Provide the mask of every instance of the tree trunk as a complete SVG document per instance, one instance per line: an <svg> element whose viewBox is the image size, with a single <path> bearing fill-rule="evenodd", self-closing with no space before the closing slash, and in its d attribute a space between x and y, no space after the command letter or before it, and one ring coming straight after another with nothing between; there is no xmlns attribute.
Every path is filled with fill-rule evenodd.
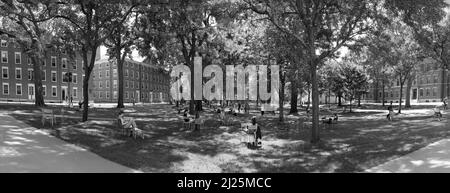
<svg viewBox="0 0 450 193"><path fill-rule="evenodd" d="M339 94L338 97L338 106L341 107L342 105L342 94Z"/></svg>
<svg viewBox="0 0 450 193"><path fill-rule="evenodd" d="M317 76L317 64L313 58L314 57L311 57L310 64L311 71L312 91L312 134L311 143L316 143L320 141L320 137L319 118L319 94ZM312 53L310 54L314 54L316 53Z"/></svg>
<svg viewBox="0 0 450 193"><path fill-rule="evenodd" d="M124 75L123 68L124 60L121 60L121 54L119 49L118 53L116 53L117 64L118 78L118 95L117 108L124 108Z"/></svg>
<svg viewBox="0 0 450 193"><path fill-rule="evenodd" d="M361 94L359 94L358 97L358 107L361 107Z"/></svg>
<svg viewBox="0 0 450 193"><path fill-rule="evenodd" d="M41 67L43 63L42 64L43 61L38 58L40 56L36 56L31 58L33 62L33 71L35 90L35 106L40 107L46 106L45 105L45 103L43 95L42 76L42 72Z"/></svg>
<svg viewBox="0 0 450 193"><path fill-rule="evenodd" d="M285 92L284 94L285 88L285 77L282 71L280 71L280 75L281 79L280 84L281 82L281 87L279 93L280 112L279 119L280 122L284 122L284 104Z"/></svg>
<svg viewBox="0 0 450 193"><path fill-rule="evenodd" d="M403 89L404 85L404 80L403 83L400 79L400 92L399 96L400 94L399 103L399 108L398 113L401 114L402 106Z"/></svg>
<svg viewBox="0 0 450 193"><path fill-rule="evenodd" d="M441 100L442 102L444 98L447 97L448 94L447 89L447 70L445 64L442 68L442 78L441 95Z"/></svg>
<svg viewBox="0 0 450 193"><path fill-rule="evenodd" d="M195 106L196 101L194 99L194 92L195 94L194 89L195 91L194 86L194 66L193 62L189 61L190 65L189 64L191 71L191 79L190 83L191 85L190 89L191 93L191 98L189 106L189 113L191 114L195 114L195 108L196 104Z"/></svg>
<svg viewBox="0 0 450 193"><path fill-rule="evenodd" d="M382 106L385 107L385 90L384 79L382 82Z"/></svg>
<svg viewBox="0 0 450 193"><path fill-rule="evenodd" d="M83 109L84 107L83 112L82 122L84 122L88 121L88 116L89 110L88 112L89 102L89 83L90 75L92 71L95 62L96 52L96 48L94 48L90 53L91 59L90 57L90 61L88 61L88 53L85 49L83 52L83 56L85 67L84 65L85 73L85 77L83 81L83 96L84 98Z"/></svg>
<svg viewBox="0 0 450 193"><path fill-rule="evenodd" d="M411 92L413 79L412 76L409 76L409 77L407 81L406 96L405 108L411 108Z"/></svg>
<svg viewBox="0 0 450 193"><path fill-rule="evenodd" d="M89 85L89 81L88 70L86 70L85 73L85 77L83 81L83 96L84 100L83 105L83 113L82 122L86 122L88 120L88 116L89 98L89 91L88 87Z"/></svg>
<svg viewBox="0 0 450 193"><path fill-rule="evenodd" d="M290 106L290 110L289 114L297 114L298 112L297 104L298 102L298 91L297 84L296 80L292 80L291 83L291 97Z"/></svg>
<svg viewBox="0 0 450 193"><path fill-rule="evenodd" d="M349 110L350 108L349 112L352 113L352 105L353 99L350 99L349 103L350 101L349 106Z"/></svg>

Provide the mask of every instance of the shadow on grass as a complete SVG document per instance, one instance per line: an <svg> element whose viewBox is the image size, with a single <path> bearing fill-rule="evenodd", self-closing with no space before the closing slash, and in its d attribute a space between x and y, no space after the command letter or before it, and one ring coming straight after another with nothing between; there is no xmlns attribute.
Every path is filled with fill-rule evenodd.
<svg viewBox="0 0 450 193"><path fill-rule="evenodd" d="M309 128L297 129L295 121L299 118L294 116L286 116L286 123L279 123L277 116L270 115L258 118L258 123L262 126L263 138L263 148L258 150L247 149L241 142L242 134L239 127L241 122L247 122L252 115L240 115L235 117L232 126L221 126L214 113L207 111L201 115L207 118L205 126L198 131L182 129L182 118L170 105L154 105L150 107L135 107L126 115L136 117L138 127L145 131L146 139L135 139L122 135L117 130L115 120L117 109L94 109L89 115L93 118L88 122L83 124L79 122L80 112L68 110L69 118L59 120L54 130L48 125L42 128L38 111L29 106L16 108L10 107L12 116L34 127L51 131L53 135L68 142L79 145L105 158L132 168L148 172L360 172L399 156L405 155L429 144L449 136L447 120L442 122L437 122L426 116L406 116L392 122L386 122L384 113L370 112L359 112L342 115L338 124L328 127L321 124L321 143L314 145L309 144L311 133Z"/></svg>

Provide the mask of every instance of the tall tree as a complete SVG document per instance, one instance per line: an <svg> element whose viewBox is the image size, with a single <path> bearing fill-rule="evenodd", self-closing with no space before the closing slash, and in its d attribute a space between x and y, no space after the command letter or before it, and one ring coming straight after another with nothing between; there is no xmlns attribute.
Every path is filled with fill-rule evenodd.
<svg viewBox="0 0 450 193"><path fill-rule="evenodd" d="M89 91L89 81L91 73L94 67L98 47L103 44L106 40L114 31L118 25L123 23L131 12L138 5L128 2L117 3L115 2L106 2L98 0L94 1L87 1L83 0L79 1L68 0L59 2L58 15L55 17L68 21L72 27L73 31L72 32L73 41L77 43L81 49L81 53L84 63L84 67L83 67L85 75L83 82L83 113L82 122L88 121ZM117 12L122 11L124 6L126 8L123 15L121 17L117 17Z"/></svg>
<svg viewBox="0 0 450 193"><path fill-rule="evenodd" d="M133 46L138 38L137 33L137 24L139 15L138 11L133 14L129 14L126 7L119 7L119 9L116 13L118 18L126 18L125 21L117 20L113 20L113 26L117 26L112 31L111 35L106 39L105 44L108 49L108 54L110 59L115 61L117 65L118 77L118 95L117 108L124 108L124 74L123 67L126 57L130 57L132 52ZM124 16L128 13L128 17Z"/></svg>
<svg viewBox="0 0 450 193"><path fill-rule="evenodd" d="M286 1L264 0L245 0L250 9L257 13L265 15L280 31L290 35L299 42L299 47L303 48L306 53L305 57L309 67L312 84L313 120L311 142L316 144L320 139L319 132L319 93L317 71L319 67L323 62L332 57L344 46L350 46L363 34L371 30L371 27L375 24L373 19L377 16L377 9L379 9L379 2L354 0L330 1L332 0L292 0Z"/></svg>
<svg viewBox="0 0 450 193"><path fill-rule="evenodd" d="M0 3L0 33L9 38L14 39L16 43L20 46L31 60L33 64L33 69L34 73L33 79L35 87L35 106L45 106L42 83L42 67L47 55L47 49L52 48L49 44L53 41L52 29L53 27L51 21L57 8L55 2L51 0L39 1L29 0L31 1L3 0Z"/></svg>
<svg viewBox="0 0 450 193"><path fill-rule="evenodd" d="M450 20L445 11L448 6L445 0L405 0L401 1L391 0L387 0L386 6L390 12L391 15L401 18L406 24L412 28L417 41L428 53L428 55L438 62L442 70L441 79L441 98L443 99L450 95L450 91L448 81L448 70L450 67Z"/></svg>

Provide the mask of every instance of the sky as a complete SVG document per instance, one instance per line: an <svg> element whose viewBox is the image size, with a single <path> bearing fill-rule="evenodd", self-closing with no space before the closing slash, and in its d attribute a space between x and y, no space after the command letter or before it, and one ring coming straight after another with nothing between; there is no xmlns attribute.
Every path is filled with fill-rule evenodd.
<svg viewBox="0 0 450 193"><path fill-rule="evenodd" d="M136 49L135 48L132 52L132 59L135 61L140 62L142 62L146 59L143 57L141 57ZM108 59L109 57L110 56L106 55L107 51L107 48L105 46L101 46L100 49L100 53L101 59Z"/></svg>

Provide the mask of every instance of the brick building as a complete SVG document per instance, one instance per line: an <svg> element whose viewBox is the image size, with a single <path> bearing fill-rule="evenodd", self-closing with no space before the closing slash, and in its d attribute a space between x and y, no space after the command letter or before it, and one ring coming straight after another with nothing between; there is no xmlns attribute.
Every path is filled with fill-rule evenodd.
<svg viewBox="0 0 450 193"><path fill-rule="evenodd" d="M48 54L45 58L45 61L42 68L42 81L44 92L44 100L47 102L62 102L71 95L73 96L73 101L78 101L82 99L82 94L83 90L82 81L84 76L83 69L83 62L79 56L72 60L66 53L53 50L48 50ZM1 89L0 96L0 100L5 101L34 101L35 95L33 76L33 65L30 58L23 51L18 44L11 40L2 39L0 43L0 63L2 76L0 80ZM63 77L66 72L71 72L73 75L73 82L69 84Z"/></svg>
<svg viewBox="0 0 450 193"><path fill-rule="evenodd" d="M124 65L124 102L129 103L133 102L153 103L168 102L169 98L169 91L170 77L167 71L163 69L147 63L134 61L132 60L126 59ZM112 103L117 102L118 96L118 80L117 64L106 59L98 59L96 62L91 78L90 89L89 88L90 95L95 102L110 102Z"/></svg>
<svg viewBox="0 0 450 193"><path fill-rule="evenodd" d="M447 79L445 84L446 90L442 92L443 76L443 69L439 67L439 64L430 59L428 59L419 65L417 70L416 75L411 84L410 98L412 103L435 102L441 102L442 94L444 92L444 97L450 96L450 75L447 68ZM384 93L386 102L399 102L400 92L400 82L397 80L393 80L385 85L385 89ZM371 85L370 90L366 97L365 97L368 102L382 102L383 97L383 93L381 83L379 82ZM403 104L406 98L407 87L406 82L403 89Z"/></svg>

